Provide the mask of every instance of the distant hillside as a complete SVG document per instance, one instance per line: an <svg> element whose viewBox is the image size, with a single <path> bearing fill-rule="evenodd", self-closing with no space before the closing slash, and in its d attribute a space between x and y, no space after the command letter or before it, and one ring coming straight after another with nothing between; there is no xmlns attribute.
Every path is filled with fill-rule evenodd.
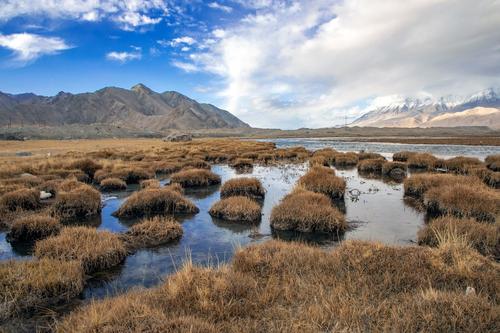
<svg viewBox="0 0 500 333"><path fill-rule="evenodd" d="M374 127L445 127L468 126L487 126L494 129L500 129L500 93L494 89L490 88L466 98L450 97L443 97L438 99L428 98L424 99L396 98L390 103L379 107L365 114L349 125L351 126Z"/></svg>
<svg viewBox="0 0 500 333"><path fill-rule="evenodd" d="M130 90L112 87L107 87L92 93L73 94L62 92L52 97L39 96L30 93L14 95L0 92L0 126L27 126L31 125L44 126L107 124L118 128L122 127L133 130L160 131L172 129L184 130L195 129L246 128L250 126L227 111L218 108L209 104L203 104L174 91L169 91L162 93L157 93L139 83Z"/></svg>

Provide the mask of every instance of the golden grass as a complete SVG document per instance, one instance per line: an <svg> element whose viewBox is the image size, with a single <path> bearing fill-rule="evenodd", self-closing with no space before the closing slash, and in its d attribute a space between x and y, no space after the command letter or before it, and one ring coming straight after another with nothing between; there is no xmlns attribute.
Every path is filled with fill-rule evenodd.
<svg viewBox="0 0 500 333"><path fill-rule="evenodd" d="M119 235L128 249L135 249L145 247L153 247L168 243L181 238L183 233L183 230L180 224L174 219L170 217L161 217L157 216L150 219L144 219L139 223L134 225L123 234Z"/></svg>
<svg viewBox="0 0 500 333"><path fill-rule="evenodd" d="M447 170L455 173L459 173L463 174L467 173L467 169L473 166L481 166L484 164L479 159L475 158L460 156L458 156L453 158L445 160L444 162L444 166Z"/></svg>
<svg viewBox="0 0 500 333"><path fill-rule="evenodd" d="M89 158L85 158L83 159L79 159L71 162L70 164L70 168L73 169L78 169L82 171L91 179L93 178L96 171L102 168L102 165Z"/></svg>
<svg viewBox="0 0 500 333"><path fill-rule="evenodd" d="M36 190L32 189L28 189L22 188L23 189L16 190L3 194L0 198L0 209L3 209L7 211L26 210L36 210L41 208L40 196L40 192Z"/></svg>
<svg viewBox="0 0 500 333"><path fill-rule="evenodd" d="M475 176L481 179L486 185L496 189L500 188L500 172L495 172L487 168L487 167L483 165L481 166L471 166L467 167L466 173L471 176Z"/></svg>
<svg viewBox="0 0 500 333"><path fill-rule="evenodd" d="M446 185L460 184L464 184L472 188L481 187L485 187L478 178L469 176L459 176L448 174L439 174L423 173L421 174L415 174L408 178L404 182L404 187L405 195L413 196L419 198L423 197L424 194L430 189L434 187L440 187Z"/></svg>
<svg viewBox="0 0 500 333"><path fill-rule="evenodd" d="M335 172L333 169L326 167L312 167L306 174L299 178L297 183L298 187L302 188L306 190L319 193L324 194L331 198L335 200L339 200L343 199L345 191L346 185L345 181L340 177L335 176Z"/></svg>
<svg viewBox="0 0 500 333"><path fill-rule="evenodd" d="M443 215L451 214L460 217L469 218L475 218L482 221L496 221L500 213L500 192L484 187L472 187L466 184L455 183L432 188L427 191L424 196L424 202L429 213Z"/></svg>
<svg viewBox="0 0 500 333"><path fill-rule="evenodd" d="M491 256L497 260L500 260L500 226L497 224L490 224L478 222L472 219L461 219L450 216L446 216L431 221L431 222L423 227L418 233L418 244L436 247L443 242L460 238L465 242L469 244L480 253L487 256Z"/></svg>
<svg viewBox="0 0 500 333"><path fill-rule="evenodd" d="M358 155L359 161L370 159L371 160L376 159L380 159L385 160L385 157L378 153L368 152L359 152Z"/></svg>
<svg viewBox="0 0 500 333"><path fill-rule="evenodd" d="M230 166L236 169L249 169L253 167L253 162L251 159L247 158L236 158L235 160L230 163Z"/></svg>
<svg viewBox="0 0 500 333"><path fill-rule="evenodd" d="M117 178L104 178L100 183L100 189L103 191L119 191L124 190L128 187L127 186L126 182L121 179Z"/></svg>
<svg viewBox="0 0 500 333"><path fill-rule="evenodd" d="M498 172L500 171L500 154L495 154L497 155L491 155L486 157L485 162L487 168L493 171Z"/></svg>
<svg viewBox="0 0 500 333"><path fill-rule="evenodd" d="M406 177L407 170L407 166L405 163L399 162L393 162L387 161L383 163L381 173L385 176L387 176L396 179L402 179Z"/></svg>
<svg viewBox="0 0 500 333"><path fill-rule="evenodd" d="M408 151L402 151L393 154L393 161L403 162L407 162L409 158L418 153L414 152Z"/></svg>
<svg viewBox="0 0 500 333"><path fill-rule="evenodd" d="M52 211L54 215L64 220L80 219L99 214L101 211L101 196L99 192L90 186L84 184L78 185L76 184L74 188L70 188L69 191L64 191L64 187L58 194L52 207Z"/></svg>
<svg viewBox="0 0 500 333"><path fill-rule="evenodd" d="M395 247L360 241L347 241L332 250L319 249L296 243L271 241L238 250L230 264L215 268L199 268L189 264L168 278L164 284L145 292L136 291L117 297L93 303L74 312L57 324L57 332L182 332L186 331L229 332L425 332L460 331L497 332L498 324L499 265L468 248L446 245L435 249L415 246ZM168 328L173 318L191 318L188 326L178 326L177 330ZM464 294L467 287L475 288L476 294Z"/></svg>
<svg viewBox="0 0 500 333"><path fill-rule="evenodd" d="M274 207L271 214L270 223L273 228L277 230L289 230L303 232L313 232L326 233L343 232L347 227L345 219L342 213L337 209L331 205L331 201L326 195L304 190L299 190L287 195L278 205Z"/></svg>
<svg viewBox="0 0 500 333"><path fill-rule="evenodd" d="M174 190L166 188L155 189L153 188L149 188L134 193L131 195L113 215L126 218L139 217L149 217L157 215L185 214L192 213L198 213L199 209L189 200L185 198L182 194Z"/></svg>
<svg viewBox="0 0 500 333"><path fill-rule="evenodd" d="M60 231L61 225L57 219L45 214L39 214L35 215L30 215L16 219L12 224L11 228L7 236L10 241L32 241L49 237L56 234Z"/></svg>
<svg viewBox="0 0 500 333"><path fill-rule="evenodd" d="M253 177L240 177L238 178L234 178L227 181L222 185L220 192L221 198L224 198L232 196L247 196L247 197L259 200L263 199L265 195L265 190L261 182L257 178Z"/></svg>
<svg viewBox="0 0 500 333"><path fill-rule="evenodd" d="M310 167L321 166L329 166L330 164L330 163L327 157L322 155L314 155L309 158L309 165Z"/></svg>
<svg viewBox="0 0 500 333"><path fill-rule="evenodd" d="M31 311L37 308L45 307L63 301L67 301L77 296L83 289L84 281L83 272L79 262L73 261L61 261L49 259L43 259L39 260L13 261L5 261L0 263L0 321L24 312Z"/></svg>
<svg viewBox="0 0 500 333"><path fill-rule="evenodd" d="M415 153L411 155L407 158L408 168L426 170L430 171L435 169L438 162L438 159L434 156L430 154L426 153Z"/></svg>
<svg viewBox="0 0 500 333"><path fill-rule="evenodd" d="M229 221L252 223L260 221L261 217L261 206L253 200L245 196L230 196L215 203L209 210L209 214L214 217Z"/></svg>
<svg viewBox="0 0 500 333"><path fill-rule="evenodd" d="M157 173L162 174L169 174L180 171L182 169L182 165L180 163L176 162L165 162L161 161L159 162L155 162L152 166L153 170Z"/></svg>
<svg viewBox="0 0 500 333"><path fill-rule="evenodd" d="M171 175L171 182L181 184L182 187L195 187L208 186L218 184L220 184L221 180L220 176L214 173L209 170L203 169L188 169L175 173Z"/></svg>
<svg viewBox="0 0 500 333"><path fill-rule="evenodd" d="M337 153L335 156L334 164L335 166L344 167L348 167L355 166L359 162L359 158L357 153L349 152L345 153Z"/></svg>
<svg viewBox="0 0 500 333"><path fill-rule="evenodd" d="M326 166L334 163L335 159L335 158L338 153L337 151L331 148L323 148L317 150L313 152L313 154L312 158L322 158L328 164L323 164Z"/></svg>
<svg viewBox="0 0 500 333"><path fill-rule="evenodd" d="M122 262L126 255L126 251L123 243L116 234L106 231L101 231L88 227L67 227L62 229L59 235L39 241L35 244L34 252L36 257L41 258L48 258L66 261L76 260L80 262L86 274L101 271L117 265Z"/></svg>
<svg viewBox="0 0 500 333"><path fill-rule="evenodd" d="M149 180L144 180L140 182L140 185L141 189L150 188L160 188L160 183L158 179L147 179Z"/></svg>
<svg viewBox="0 0 500 333"><path fill-rule="evenodd" d="M358 170L360 173L364 173L381 174L382 170L382 166L385 162L385 160L377 158L375 159L365 159L361 160L358 164Z"/></svg>

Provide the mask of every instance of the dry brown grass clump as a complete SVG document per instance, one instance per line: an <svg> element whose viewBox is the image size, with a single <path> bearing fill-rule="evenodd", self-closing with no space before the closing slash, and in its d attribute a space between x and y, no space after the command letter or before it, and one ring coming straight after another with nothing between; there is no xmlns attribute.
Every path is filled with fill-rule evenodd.
<svg viewBox="0 0 500 333"><path fill-rule="evenodd" d="M335 176L335 172L333 169L326 167L312 167L306 174L299 178L297 184L299 187L309 191L315 192L327 195L329 197L335 200L341 200L344 196L346 185L345 181L340 177Z"/></svg>
<svg viewBox="0 0 500 333"><path fill-rule="evenodd" d="M365 160L368 159L372 160L375 159L380 159L385 160L385 157L378 153L368 152L359 152L358 155L359 161Z"/></svg>
<svg viewBox="0 0 500 333"><path fill-rule="evenodd" d="M144 180L140 182L140 185L141 189L150 188L160 188L160 183L158 179L147 179L149 180Z"/></svg>
<svg viewBox="0 0 500 333"><path fill-rule="evenodd" d="M309 164L311 167L318 166L329 166L330 164L329 160L325 156L321 155L314 155L309 158Z"/></svg>
<svg viewBox="0 0 500 333"><path fill-rule="evenodd" d="M487 256L491 256L497 260L500 260L500 226L495 224L490 224L478 222L472 219L459 219L451 216L447 216L433 220L419 231L418 236L418 243L421 245L427 245L435 247L439 246L441 243L451 241L462 241L469 244L480 253Z"/></svg>
<svg viewBox="0 0 500 333"><path fill-rule="evenodd" d="M97 171L94 176L95 181L99 182L106 178L118 178L123 180L128 184L138 184L142 180L149 179L154 177L154 173L150 170L146 168L134 166L126 166L124 167L116 168L112 170L106 170L102 169Z"/></svg>
<svg viewBox="0 0 500 333"><path fill-rule="evenodd" d="M409 158L417 153L409 151L402 151L393 154L393 161L406 162L407 162Z"/></svg>
<svg viewBox="0 0 500 333"><path fill-rule="evenodd" d="M134 193L131 195L113 215L126 218L141 217L149 217L157 215L186 214L199 212L198 208L189 200L185 198L182 194L174 190L166 188L157 189L149 188Z"/></svg>
<svg viewBox="0 0 500 333"><path fill-rule="evenodd" d="M40 214L36 215L30 215L16 219L12 225L10 230L7 236L10 241L32 241L49 237L56 234L60 231L61 225L57 219L47 215Z"/></svg>
<svg viewBox="0 0 500 333"><path fill-rule="evenodd" d="M171 324L172 318L191 318L188 322L191 326L177 326L179 331L256 332L426 332L459 331L496 332L498 328L498 279L500 268L497 264L468 248L447 244L436 249L415 246L393 247L370 242L347 241L332 250L319 249L296 243L271 241L238 250L231 264L212 268L199 268L189 264L173 275L161 286L145 292L136 292L93 303L72 313L58 325L57 332L178 332L174 329L167 330L164 325ZM465 294L466 287L474 288L476 293Z"/></svg>
<svg viewBox="0 0 500 333"><path fill-rule="evenodd" d="M168 243L181 238L183 233L183 230L180 224L174 219L170 217L161 217L157 216L150 219L144 219L139 223L134 225L121 236L121 239L125 242L127 249L134 249L144 247L153 247Z"/></svg>
<svg viewBox="0 0 500 333"><path fill-rule="evenodd" d="M27 189L23 188L21 189L6 193L0 197L0 208L10 212L18 210L36 210L41 208L40 195L40 191L33 189Z"/></svg>
<svg viewBox="0 0 500 333"><path fill-rule="evenodd" d="M487 168L493 171L498 172L500 171L500 154L496 154L498 155L490 155L486 157L485 162Z"/></svg>
<svg viewBox="0 0 500 333"><path fill-rule="evenodd" d="M500 172L495 172L489 169L484 166L470 166L472 167L467 167L467 171L466 172L468 175L475 176L481 179L486 185L496 189L500 188Z"/></svg>
<svg viewBox="0 0 500 333"><path fill-rule="evenodd" d="M193 159L185 162L182 166L182 168L189 169L187 168L202 169L209 169L211 168L210 164L209 164L203 160L199 159Z"/></svg>
<svg viewBox="0 0 500 333"><path fill-rule="evenodd" d="M365 159L361 160L358 164L358 170L360 173L364 173L381 174L382 170L382 165L386 162L384 161L386 160L377 158L375 159Z"/></svg>
<svg viewBox="0 0 500 333"><path fill-rule="evenodd" d="M406 177L407 167L408 166L404 163L400 162L393 162L387 161L383 163L381 173L385 176L387 176L396 179L402 179Z"/></svg>
<svg viewBox="0 0 500 333"><path fill-rule="evenodd" d="M358 154L351 152L348 152L344 153L337 153L335 156L334 164L335 166L344 167L349 167L357 165L359 161L359 159Z"/></svg>
<svg viewBox="0 0 500 333"><path fill-rule="evenodd" d="M276 206L272 210L270 221L272 228L279 230L289 230L303 232L321 232L325 233L342 232L346 229L347 225L344 216L339 210L332 206L329 198L323 194L303 190L299 190L288 195Z"/></svg>
<svg viewBox="0 0 500 333"><path fill-rule="evenodd" d="M178 183L172 183L163 187L163 189L170 190L176 192L180 194L184 194L184 190L182 186Z"/></svg>
<svg viewBox="0 0 500 333"><path fill-rule="evenodd" d="M63 301L67 301L76 296L83 290L84 282L83 271L79 262L73 261L63 261L48 259L42 259L40 260L6 261L0 263L0 321L6 319L22 312L30 311L40 307L43 307Z"/></svg>
<svg viewBox="0 0 500 333"><path fill-rule="evenodd" d="M207 186L211 185L220 184L221 180L220 176L214 173L209 170L203 169L191 169L187 170L184 170L171 175L171 182L181 184L182 187L194 187Z"/></svg>
<svg viewBox="0 0 500 333"><path fill-rule="evenodd" d="M251 159L245 158L237 158L232 162L231 162L230 166L236 169L249 169L253 168L253 162Z"/></svg>
<svg viewBox="0 0 500 333"><path fill-rule="evenodd" d="M495 221L499 215L500 211L500 192L484 187L474 187L464 184L450 184L429 189L424 196L424 201L429 213L443 215L451 214L460 217L468 217L475 218L482 221Z"/></svg>
<svg viewBox="0 0 500 333"><path fill-rule="evenodd" d="M231 196L246 196L251 198L260 200L264 198L265 194L265 190L261 183L257 178L253 177L241 177L239 178L234 178L227 181L222 185L220 192L221 198L225 198Z"/></svg>
<svg viewBox="0 0 500 333"><path fill-rule="evenodd" d="M458 184L458 183L467 185L473 188L478 187L484 187L477 177L463 176L459 176L447 174L438 174L424 173L422 174L417 174L413 175L409 178L405 179L404 184L405 195L413 196L419 198L423 197L426 191L434 187L440 187L446 185Z"/></svg>
<svg viewBox="0 0 500 333"><path fill-rule="evenodd" d="M82 171L89 176L90 179L93 179L94 175L97 170L102 169L102 165L89 158L86 158L82 159L76 160L70 163L70 168L73 169L78 169Z"/></svg>
<svg viewBox="0 0 500 333"><path fill-rule="evenodd" d="M476 158L466 157L462 156L458 156L453 158L445 160L444 163L444 167L449 171L457 173L461 173L463 174L467 172L468 168L475 166L475 167L484 165L483 164L483 162Z"/></svg>
<svg viewBox="0 0 500 333"><path fill-rule="evenodd" d="M331 148L323 148L317 150L313 152L313 156L309 159L311 163L312 158L313 159L317 159L320 161L324 160L323 161L327 164L319 164L327 166L333 164L335 160L335 158L338 153L337 151Z"/></svg>
<svg viewBox="0 0 500 333"><path fill-rule="evenodd" d="M90 273L104 270L117 265L122 262L126 255L126 251L123 243L116 234L105 231L97 231L96 229L88 227L67 227L62 229L59 235L39 241L35 244L35 255L39 258L48 258L66 261L76 260L80 261L85 273Z"/></svg>
<svg viewBox="0 0 500 333"><path fill-rule="evenodd" d="M124 190L128 187L127 186L126 182L121 179L117 178L104 178L100 183L100 189L103 191L119 191Z"/></svg>
<svg viewBox="0 0 500 333"><path fill-rule="evenodd" d="M438 160L436 157L431 154L425 153L417 153L410 155L407 161L409 169L410 168L415 169L426 170L430 171L435 169L437 164Z"/></svg>
<svg viewBox="0 0 500 333"><path fill-rule="evenodd" d="M90 186L83 184L76 184L74 188L69 188L69 191L64 191L64 186L58 194L52 208L53 215L65 220L70 219L80 219L99 214L101 211L101 194L96 190Z"/></svg>
<svg viewBox="0 0 500 333"><path fill-rule="evenodd" d="M245 222L249 223L261 221L261 206L253 200L245 196L230 196L215 203L209 210L209 214L214 217L229 221Z"/></svg>
<svg viewBox="0 0 500 333"><path fill-rule="evenodd" d="M170 162L155 162L152 167L156 173L165 174L169 174L180 171L182 169L182 165L180 163Z"/></svg>

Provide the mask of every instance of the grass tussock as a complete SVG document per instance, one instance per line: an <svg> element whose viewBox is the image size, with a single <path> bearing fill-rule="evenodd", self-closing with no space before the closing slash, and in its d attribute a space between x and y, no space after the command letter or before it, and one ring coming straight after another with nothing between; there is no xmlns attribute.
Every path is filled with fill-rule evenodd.
<svg viewBox="0 0 500 333"><path fill-rule="evenodd" d="M382 165L386 162L384 161L386 160L377 158L375 159L365 159L361 160L358 164L358 170L360 173L381 174L382 172Z"/></svg>
<svg viewBox="0 0 500 333"><path fill-rule="evenodd" d="M50 259L43 259L39 260L13 261L5 261L0 264L0 321L21 313L34 310L37 308L44 307L74 298L83 290L84 282L83 272L79 262L73 261L62 261Z"/></svg>
<svg viewBox="0 0 500 333"><path fill-rule="evenodd" d="M64 187L62 187L62 191L59 192L52 207L52 214L64 220L80 219L99 214L102 208L101 201L101 197L100 193L89 185L81 184L74 184L74 187L68 187L69 191L64 191Z"/></svg>
<svg viewBox="0 0 500 333"><path fill-rule="evenodd" d="M192 326L177 326L179 331L256 332L427 332L460 331L496 332L498 327L498 265L466 247L444 246L435 249L415 246L395 247L360 241L347 241L332 250L319 249L296 243L270 241L238 250L230 264L213 268L200 268L189 264L168 278L163 285L146 291L129 293L118 297L95 302L72 313L57 325L57 332L98 332L177 331L163 328L174 318L192 318L189 322ZM475 289L477 294L465 294L467 286Z"/></svg>
<svg viewBox="0 0 500 333"><path fill-rule="evenodd" d="M184 170L171 175L171 182L175 183L179 183L183 188L190 187L197 187L215 185L221 183L221 177L209 170L203 169L190 169L188 170Z"/></svg>
<svg viewBox="0 0 500 333"><path fill-rule="evenodd" d="M156 188L156 189L160 188L160 181L157 179L147 179L149 180L144 180L140 182L140 185L141 189L152 188Z"/></svg>
<svg viewBox="0 0 500 333"><path fill-rule="evenodd" d="M321 166L329 166L330 164L329 160L326 156L320 155L314 155L309 158L309 165L310 167Z"/></svg>
<svg viewBox="0 0 500 333"><path fill-rule="evenodd" d="M127 183L121 179L117 178L104 178L100 183L100 188L101 190L106 192L111 191L119 191L126 190L127 186Z"/></svg>
<svg viewBox="0 0 500 333"><path fill-rule="evenodd" d="M403 162L407 162L409 158L416 154L418 154L417 153L409 151L402 151L393 154L393 161Z"/></svg>
<svg viewBox="0 0 500 333"><path fill-rule="evenodd" d="M229 163L232 168L239 169L249 169L253 168L253 162L251 159L247 158L236 158L233 162Z"/></svg>
<svg viewBox="0 0 500 333"><path fill-rule="evenodd" d="M96 171L102 169L103 166L93 160L88 158L83 158L85 159L79 159L74 161L70 163L70 168L73 169L78 169L82 171L91 179L93 179Z"/></svg>
<svg viewBox="0 0 500 333"><path fill-rule="evenodd" d="M36 210L41 208L40 195L39 190L22 188L14 191L3 194L0 198L0 209L2 209L11 212L19 210L29 210L27 211Z"/></svg>
<svg viewBox="0 0 500 333"><path fill-rule="evenodd" d="M370 159L370 160L377 159L386 160L385 157L378 153L368 152L359 152L358 155L359 161Z"/></svg>
<svg viewBox="0 0 500 333"><path fill-rule="evenodd" d="M43 214L38 214L36 215L30 215L16 219L13 223L7 236L9 240L14 242L19 241L32 241L46 238L59 233L61 226L60 222L56 218Z"/></svg>
<svg viewBox="0 0 500 333"><path fill-rule="evenodd" d="M435 169L438 162L437 158L431 154L425 153L414 153L408 157L407 162L409 168L413 169L426 170L431 171Z"/></svg>
<svg viewBox="0 0 500 333"><path fill-rule="evenodd" d="M135 249L145 247L153 247L168 243L182 238L183 230L180 224L174 219L170 217L161 217L157 216L150 219L144 219L139 223L134 225L120 236L128 249Z"/></svg>
<svg viewBox="0 0 500 333"><path fill-rule="evenodd" d="M305 190L323 194L335 200L343 199L345 191L346 185L345 181L342 178L335 175L335 171L333 169L326 167L312 167L306 174L299 178L297 185Z"/></svg>
<svg viewBox="0 0 500 333"><path fill-rule="evenodd" d="M299 190L288 195L276 206L272 210L270 221L272 228L279 230L287 230L303 232L311 232L326 233L343 232L347 226L344 216L339 210L332 206L331 201L326 195L309 191Z"/></svg>
<svg viewBox="0 0 500 333"><path fill-rule="evenodd" d="M458 156L453 158L445 160L444 162L444 166L447 170L451 172L463 174L467 173L468 168L481 166L483 165L483 162L476 158L460 156Z"/></svg>
<svg viewBox="0 0 500 333"><path fill-rule="evenodd" d="M172 189L164 188L157 189L149 188L134 193L131 195L113 215L124 218L145 217L150 217L158 215L186 214L199 212L198 208L189 200L184 197L181 193Z"/></svg>
<svg viewBox="0 0 500 333"><path fill-rule="evenodd" d="M152 168L154 169L155 173L164 174L169 174L177 172L181 170L183 166L179 163L173 162L157 162L153 164Z"/></svg>
<svg viewBox="0 0 500 333"><path fill-rule="evenodd" d="M418 233L418 244L436 247L442 243L448 241L457 242L457 240L469 244L480 253L486 256L490 256L498 260L500 259L500 226L495 224L490 224L478 222L473 219L461 219L451 216L447 216L432 220L429 224L425 225Z"/></svg>
<svg viewBox="0 0 500 333"><path fill-rule="evenodd" d="M470 166L472 167L468 167L466 173L469 175L477 177L483 181L486 185L493 188L498 189L500 188L500 172L495 172L489 169L484 166Z"/></svg>
<svg viewBox="0 0 500 333"><path fill-rule="evenodd" d="M334 164L335 166L344 167L352 167L357 165L359 161L359 157L357 153L349 152L345 153L337 153L335 156Z"/></svg>
<svg viewBox="0 0 500 333"><path fill-rule="evenodd" d="M481 221L486 221L495 222L500 214L500 192L484 187L477 187L475 188L465 184L452 184L432 188L427 191L424 196L424 202L429 213L433 215L453 215L464 218L474 218Z"/></svg>
<svg viewBox="0 0 500 333"><path fill-rule="evenodd" d="M230 196L215 203L209 210L209 214L214 217L229 221L251 223L260 221L261 217L261 206L253 200L245 196Z"/></svg>
<svg viewBox="0 0 500 333"><path fill-rule="evenodd" d="M383 175L394 179L402 179L406 177L407 170L407 166L405 163L399 162L393 162L387 161L383 163L381 171Z"/></svg>
<svg viewBox="0 0 500 333"><path fill-rule="evenodd" d="M88 227L67 227L62 229L59 235L36 242L34 252L36 257L41 258L47 258L65 261L79 260L86 274L104 270L117 265L122 262L126 255L126 251L123 243L116 234L105 231L101 231Z"/></svg>
<svg viewBox="0 0 500 333"><path fill-rule="evenodd" d="M495 154L497 155L490 155L486 157L485 162L487 168L493 171L498 172L500 171L500 154Z"/></svg>
<svg viewBox="0 0 500 333"><path fill-rule="evenodd" d="M404 189L405 195L414 196L412 197L422 198L425 193L430 189L436 187L440 187L445 185L462 184L469 186L472 188L479 187L485 187L478 178L469 176L459 176L448 174L439 174L423 173L413 175L409 178L405 179L404 184Z"/></svg>
<svg viewBox="0 0 500 333"><path fill-rule="evenodd" d="M241 177L237 178L234 178L227 181L222 185L220 192L221 198L224 198L232 196L244 196L255 199L262 200L265 195L265 190L261 182L257 178L253 177Z"/></svg>

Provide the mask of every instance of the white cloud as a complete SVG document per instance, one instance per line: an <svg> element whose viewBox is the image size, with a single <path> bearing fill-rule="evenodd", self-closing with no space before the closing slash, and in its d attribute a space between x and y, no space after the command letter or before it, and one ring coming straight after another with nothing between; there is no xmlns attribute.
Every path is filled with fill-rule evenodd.
<svg viewBox="0 0 500 333"><path fill-rule="evenodd" d="M256 14L247 16L237 25L214 30L211 35L217 38L212 44L203 44L206 49L190 56L193 66L220 76L226 87L218 93L226 102L225 107L255 126L324 127L344 123L345 116L354 117L365 111L363 106L375 97L396 94L410 96L423 92L435 95L452 94L465 94L500 83L500 2L493 0L481 0L479 4L466 1L418 0L398 1L347 0L340 2L331 0L303 1L292 2L278 1L253 1L250 5L259 9Z"/></svg>
<svg viewBox="0 0 500 333"><path fill-rule="evenodd" d="M231 13L233 9L232 7L218 3L219 2L212 2L208 4L208 7L226 12L227 13Z"/></svg>
<svg viewBox="0 0 500 333"><path fill-rule="evenodd" d="M188 73L191 73L199 71L199 68L195 65L194 64L180 61L172 61L172 65Z"/></svg>
<svg viewBox="0 0 500 333"><path fill-rule="evenodd" d="M171 46L174 47L181 45L181 44L192 45L196 43L196 40L193 38L188 36L185 36L176 38L167 43Z"/></svg>
<svg viewBox="0 0 500 333"><path fill-rule="evenodd" d="M115 61L123 64L132 60L140 60L142 57L142 52L141 48L133 46L131 47L135 50L133 52L129 52L123 51L124 52L113 51L106 54L106 59L111 61Z"/></svg>
<svg viewBox="0 0 500 333"><path fill-rule="evenodd" d="M108 18L113 21L118 22L123 29L130 30L140 26L157 24L162 20L161 16L167 15L168 11L166 1L162 0L1 0L0 21L7 21L15 17L34 16L46 16L52 18L56 18L75 19L87 21L97 21ZM154 12L154 16L149 13Z"/></svg>
<svg viewBox="0 0 500 333"><path fill-rule="evenodd" d="M45 37L40 35L27 33L15 33L17 34L3 35L0 34L0 47L3 47L12 50L14 54L14 60L21 65L35 60L44 55L56 54L61 51L71 48L63 39L56 37Z"/></svg>

